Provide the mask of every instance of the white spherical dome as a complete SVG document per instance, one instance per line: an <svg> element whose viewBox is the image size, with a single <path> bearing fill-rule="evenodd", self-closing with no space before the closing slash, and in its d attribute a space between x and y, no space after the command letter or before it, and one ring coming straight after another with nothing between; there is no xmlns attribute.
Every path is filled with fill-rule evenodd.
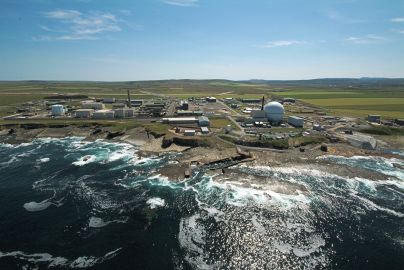
<svg viewBox="0 0 404 270"><path fill-rule="evenodd" d="M266 113L267 117L270 122L273 122L278 123L282 121L284 114L284 110L285 112L283 105L278 102L270 102L264 106L264 110Z"/></svg>

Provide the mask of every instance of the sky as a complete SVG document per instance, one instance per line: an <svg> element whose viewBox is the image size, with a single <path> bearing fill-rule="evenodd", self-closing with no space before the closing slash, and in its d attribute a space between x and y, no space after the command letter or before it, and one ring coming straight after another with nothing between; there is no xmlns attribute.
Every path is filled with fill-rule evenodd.
<svg viewBox="0 0 404 270"><path fill-rule="evenodd" d="M171 79L226 79L235 80L258 79L300 79L350 77L404 77L404 0L0 0L0 80L68 80L123 81Z"/></svg>

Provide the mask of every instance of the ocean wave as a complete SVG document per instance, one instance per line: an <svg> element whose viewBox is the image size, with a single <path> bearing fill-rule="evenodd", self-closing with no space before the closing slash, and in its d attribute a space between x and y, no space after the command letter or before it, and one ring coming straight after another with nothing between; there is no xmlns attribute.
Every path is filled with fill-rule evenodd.
<svg viewBox="0 0 404 270"><path fill-rule="evenodd" d="M23 261L28 264L38 267L45 265L47 265L47 268L61 267L65 267L73 269L80 268L86 268L95 266L113 258L123 249L119 248L107 253L103 257L85 256L79 257L73 260L58 256L56 257L48 253L36 253L30 254L20 251L4 252L0 251L0 258L11 257Z"/></svg>

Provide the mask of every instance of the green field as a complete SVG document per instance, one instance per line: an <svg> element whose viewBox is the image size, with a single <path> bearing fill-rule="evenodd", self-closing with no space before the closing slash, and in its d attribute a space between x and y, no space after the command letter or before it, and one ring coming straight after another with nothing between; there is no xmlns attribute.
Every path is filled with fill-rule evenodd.
<svg viewBox="0 0 404 270"><path fill-rule="evenodd" d="M398 79L367 80L347 79L326 79L322 80L300 81L249 81L241 82L221 80L178 80L156 81L122 82L70 82L38 81L6 82L0 82L0 116L12 110L14 106L31 100L40 99L46 96L57 94L78 93L94 97L115 97L119 99L126 98L127 90L131 90L132 99L149 99L158 96L166 96L183 99L190 97L196 97L215 96L219 98L260 98L264 95L270 98L277 98L292 97L332 113L340 115L364 117L369 114L379 114L386 118L404 118L404 80Z"/></svg>

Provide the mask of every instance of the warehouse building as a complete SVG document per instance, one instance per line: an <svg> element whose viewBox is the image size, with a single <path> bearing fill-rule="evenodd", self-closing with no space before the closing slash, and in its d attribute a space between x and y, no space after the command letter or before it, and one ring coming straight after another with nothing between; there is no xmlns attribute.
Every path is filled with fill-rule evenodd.
<svg viewBox="0 0 404 270"><path fill-rule="evenodd" d="M163 123L172 125L181 124L196 124L198 123L198 119L194 117L180 117L176 118L163 118L162 121Z"/></svg>
<svg viewBox="0 0 404 270"><path fill-rule="evenodd" d="M92 109L80 109L75 111L75 117L78 118L82 118L87 119L91 118L92 114L93 116L94 110Z"/></svg>
<svg viewBox="0 0 404 270"><path fill-rule="evenodd" d="M300 117L294 116L289 116L288 119L288 124L289 124L297 128L303 128L304 123L304 119Z"/></svg>
<svg viewBox="0 0 404 270"><path fill-rule="evenodd" d="M103 103L110 104L115 103L116 102L116 98L104 98L103 101Z"/></svg>
<svg viewBox="0 0 404 270"><path fill-rule="evenodd" d="M199 117L198 118L198 125L201 127L206 127L210 126L210 120L207 118L209 117L201 116Z"/></svg>
<svg viewBox="0 0 404 270"><path fill-rule="evenodd" d="M372 123L380 123L381 121L381 116L379 115L368 115L368 121Z"/></svg>
<svg viewBox="0 0 404 270"><path fill-rule="evenodd" d="M263 110L252 110L251 112L251 116L254 120L255 121L267 121L267 116L265 111Z"/></svg>
<svg viewBox="0 0 404 270"><path fill-rule="evenodd" d="M86 102L82 104L82 108L84 109L88 109L99 110L105 109L105 105L101 103L95 102Z"/></svg>
<svg viewBox="0 0 404 270"><path fill-rule="evenodd" d="M134 117L134 109L130 108L117 108L119 109L114 109L115 117L116 118L129 118Z"/></svg>
<svg viewBox="0 0 404 270"><path fill-rule="evenodd" d="M51 108L51 114L54 116L60 116L65 115L66 111L67 111L65 107L63 105L57 104L56 105L52 105Z"/></svg>
<svg viewBox="0 0 404 270"><path fill-rule="evenodd" d="M110 110L98 110L93 113L93 118L96 119L114 119L115 113L114 111Z"/></svg>
<svg viewBox="0 0 404 270"><path fill-rule="evenodd" d="M217 102L217 99L214 97L206 97L206 101L209 102Z"/></svg>
<svg viewBox="0 0 404 270"><path fill-rule="evenodd" d="M208 127L201 127L201 133L205 135L208 134L210 133L208 132L210 132Z"/></svg>
<svg viewBox="0 0 404 270"><path fill-rule="evenodd" d="M184 136L195 136L196 132L195 130L185 130L184 132Z"/></svg>
<svg viewBox="0 0 404 270"><path fill-rule="evenodd" d="M241 99L242 104L243 103L252 104L257 103L261 103L262 101L262 99Z"/></svg>
<svg viewBox="0 0 404 270"><path fill-rule="evenodd" d="M175 113L179 116L201 116L203 115L203 111L197 111L183 110L179 110Z"/></svg>

